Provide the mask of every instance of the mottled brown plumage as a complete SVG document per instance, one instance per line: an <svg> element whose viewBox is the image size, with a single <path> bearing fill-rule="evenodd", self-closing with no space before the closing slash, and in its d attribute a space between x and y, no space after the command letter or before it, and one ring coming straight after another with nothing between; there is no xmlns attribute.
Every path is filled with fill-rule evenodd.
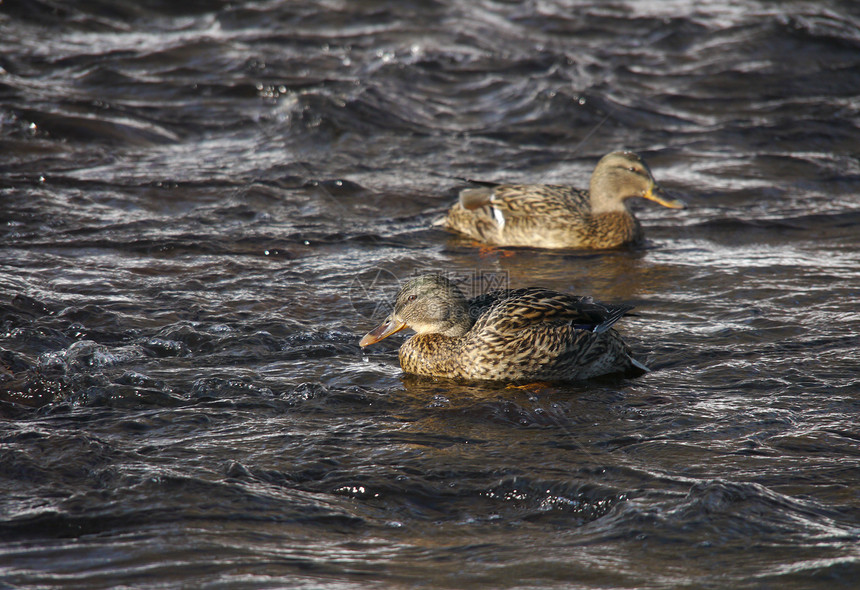
<svg viewBox="0 0 860 590"><path fill-rule="evenodd" d="M398 293L394 310L384 323L364 337L359 344L364 348L408 326L417 332L400 347L399 357L402 370L414 374L471 380L540 381L565 381L585 379L612 373L643 373L648 368L632 358L630 349L611 326L631 308L627 306L602 305L589 298L569 295L537 287L496 291L467 300L459 289L444 277L427 275L408 281Z"/></svg>
<svg viewBox="0 0 860 590"><path fill-rule="evenodd" d="M625 201L633 196L648 199L670 208L684 208L683 202L668 197L657 184L647 164L633 152L614 152L602 157L594 170L588 191L557 185L492 185L462 190L459 201L438 224L490 245L550 248L583 248L598 249L611 248L640 241L642 237L641 227Z"/></svg>

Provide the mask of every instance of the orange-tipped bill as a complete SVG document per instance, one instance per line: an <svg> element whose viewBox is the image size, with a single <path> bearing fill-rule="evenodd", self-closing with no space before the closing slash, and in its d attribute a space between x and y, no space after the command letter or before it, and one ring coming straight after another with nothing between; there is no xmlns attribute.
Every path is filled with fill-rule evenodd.
<svg viewBox="0 0 860 590"><path fill-rule="evenodd" d="M360 347L365 347L369 345L374 344L405 328L407 324L390 316L385 322L364 336L359 343Z"/></svg>
<svg viewBox="0 0 860 590"><path fill-rule="evenodd" d="M668 195L657 185L653 185L646 193L641 196L644 198L653 201L668 208L681 209L685 209L686 205L683 201L673 198Z"/></svg>

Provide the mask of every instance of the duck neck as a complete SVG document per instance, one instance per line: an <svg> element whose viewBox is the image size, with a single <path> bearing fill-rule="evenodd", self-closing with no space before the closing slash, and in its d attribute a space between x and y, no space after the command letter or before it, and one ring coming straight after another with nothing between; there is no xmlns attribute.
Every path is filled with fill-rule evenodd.
<svg viewBox="0 0 860 590"><path fill-rule="evenodd" d="M619 198L618 194L621 190L614 175L610 174L604 174L598 175L596 174L592 176L589 189L591 209L593 214L620 213L630 212L625 199L630 195L624 195Z"/></svg>
<svg viewBox="0 0 860 590"><path fill-rule="evenodd" d="M458 338L464 336L471 328L474 322L469 316L467 305L462 305L453 304L447 305L442 313L434 317L432 323L415 325L411 327L419 334L437 334L443 336L454 338Z"/></svg>

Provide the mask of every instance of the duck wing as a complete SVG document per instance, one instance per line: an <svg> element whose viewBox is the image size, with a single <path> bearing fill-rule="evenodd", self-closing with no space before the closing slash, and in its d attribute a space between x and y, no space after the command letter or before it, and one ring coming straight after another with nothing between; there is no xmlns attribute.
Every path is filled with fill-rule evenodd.
<svg viewBox="0 0 860 590"><path fill-rule="evenodd" d="M587 192L563 186L545 185L497 185L461 190L458 204L450 209L442 225L491 244L549 247L557 247L572 240L566 237L559 238L559 231L563 237L587 225L590 214L590 200Z"/></svg>
<svg viewBox="0 0 860 590"><path fill-rule="evenodd" d="M488 330L501 334L509 334L514 336L523 330L537 326L570 326L576 329L599 333L606 331L630 310L633 306L601 304L590 297L569 295L546 289L533 287L524 289L494 291L474 298L469 301L470 316L476 319L471 332L476 333Z"/></svg>
<svg viewBox="0 0 860 590"><path fill-rule="evenodd" d="M614 372L648 369L632 359L630 349L616 332L609 328L633 307L600 304L589 297L578 297L538 288L529 288L485 294L472 300L470 310L479 316L473 327L463 340L458 352L459 358L472 377L491 379L537 379L560 380L582 379Z"/></svg>
<svg viewBox="0 0 860 590"><path fill-rule="evenodd" d="M483 207L488 206L501 212L508 218L512 216L542 216L551 217L577 215L581 216L590 213L590 202L588 192L570 187L557 185L514 185L508 184L494 185L484 183L478 188L465 189L460 192L459 199L461 206L466 209L475 212ZM498 218L498 213L487 211L488 214Z"/></svg>

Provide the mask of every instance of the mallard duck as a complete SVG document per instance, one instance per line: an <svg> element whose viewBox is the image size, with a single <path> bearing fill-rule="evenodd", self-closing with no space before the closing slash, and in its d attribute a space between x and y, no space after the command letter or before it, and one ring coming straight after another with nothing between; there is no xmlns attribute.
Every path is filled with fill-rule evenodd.
<svg viewBox="0 0 860 590"><path fill-rule="evenodd" d="M394 309L385 322L362 338L359 344L365 348L407 327L417 332L400 347L399 358L402 369L412 374L470 380L539 381L572 381L614 373L641 374L649 369L632 358L630 349L612 327L632 306L604 305L588 297L574 296L538 287L495 291L467 300L459 288L441 275L425 275L407 281L397 294Z"/></svg>
<svg viewBox="0 0 860 590"><path fill-rule="evenodd" d="M482 187L465 189L460 192L459 200L437 224L487 244L501 246L527 246L545 248L579 248L598 249L611 248L640 241L642 237L641 226L628 207L627 198L639 197L653 201L670 208L686 208L684 203L665 194L656 182L649 168L640 156L631 152L611 152L599 161L592 175L588 191L557 185L521 185L482 183Z"/></svg>

